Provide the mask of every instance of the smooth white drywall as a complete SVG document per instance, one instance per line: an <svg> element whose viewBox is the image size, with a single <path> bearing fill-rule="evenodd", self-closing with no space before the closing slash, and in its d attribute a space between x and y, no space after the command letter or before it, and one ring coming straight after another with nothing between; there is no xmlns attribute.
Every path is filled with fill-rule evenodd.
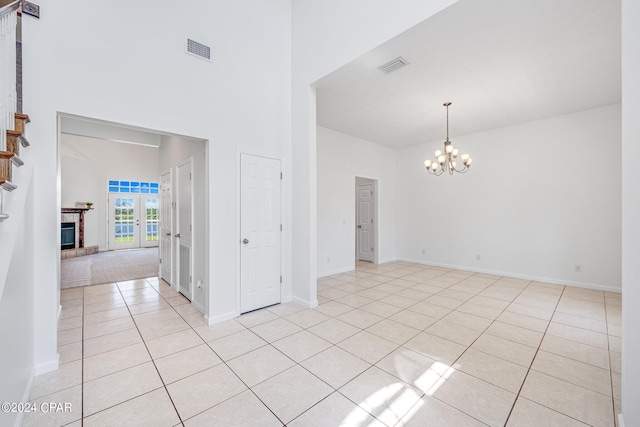
<svg viewBox="0 0 640 427"><path fill-rule="evenodd" d="M208 226L206 222L207 208L207 182L206 159L206 142L199 140L192 140L175 136L162 136L159 152L159 169L161 173L172 170L172 201L177 201L176 193L178 172L177 168L187 160L191 161L192 169L192 198L193 202L192 211L193 215L192 230L192 263L193 267L192 276L193 287L192 302L201 312L205 313L206 303L206 263L208 258L206 237ZM173 219L172 230L176 230L176 209L172 207L173 211ZM174 270L177 263L177 250L173 250L173 262ZM203 287L196 287L198 282L203 282ZM175 243L175 236L171 239ZM163 260L163 262L170 262L170 260Z"/></svg>
<svg viewBox="0 0 640 427"><path fill-rule="evenodd" d="M318 225L317 252L318 277L355 269L355 208L356 204L355 193L356 177L371 178L377 180L378 201L378 216L373 220L377 231L378 260L382 262L395 258L395 195L396 187L395 150L322 127L317 127L317 221Z"/></svg>
<svg viewBox="0 0 640 427"><path fill-rule="evenodd" d="M60 181L57 146L58 113L97 119L170 134L185 135L211 141L207 159L209 166L209 233L206 237L211 249L207 269L209 273L208 321L217 321L237 315L238 260L237 217L237 152L242 150L288 158L291 132L291 0L252 1L248 0L191 0L174 7L149 0L97 2L88 7L80 0L42 0L40 20L27 16L23 21L23 53L24 109L32 119L27 132L34 151L36 171L34 182L36 216L33 229L40 242L31 252L39 264L36 273L36 364L51 362L56 355L56 316L58 309ZM185 35L211 46L213 60L208 62L184 52ZM292 266L283 264L284 271L290 271ZM285 223L286 234L292 228Z"/></svg>
<svg viewBox="0 0 640 427"><path fill-rule="evenodd" d="M85 247L98 245L100 251L108 250L108 180L122 180L152 182L159 182L159 148L123 143L67 134L62 134L60 144L61 168L61 207L76 207L77 202L93 201L93 210L85 213Z"/></svg>
<svg viewBox="0 0 640 427"><path fill-rule="evenodd" d="M292 292L296 301L311 306L317 304L317 244L316 145L315 91L312 86L313 82L454 3L456 0L438 0L434 1L408 0L395 1L387 0L322 0L294 0L292 4L292 142L290 146L292 179L290 193L284 192L283 197L292 202L292 215L293 233L290 237L293 273Z"/></svg>
<svg viewBox="0 0 640 427"><path fill-rule="evenodd" d="M640 3L633 0L622 0L622 181L622 321L623 325L622 336L622 411L625 427L640 425L640 407L637 400L640 395L640 341L636 326L640 324L640 264L639 260L640 250L640 194L637 187L640 182L640 171L637 160L640 156L640 124L638 120L640 116L640 82L638 78L640 74L640 29L637 24L637 19L640 14Z"/></svg>
<svg viewBox="0 0 640 427"><path fill-rule="evenodd" d="M0 223L0 230L5 225L11 224L12 229L17 233L13 252L10 256L5 285L0 294L0 340L3 344L0 354L0 402L27 402L30 385L34 374L34 323L35 309L33 302L35 285L34 281L35 261L30 254L35 243L32 225L34 202L32 189L27 180L20 180L23 195L19 209L24 209L22 216L12 218L12 222ZM16 412L7 412L3 410L0 414L0 425L7 426L16 425L20 414Z"/></svg>
<svg viewBox="0 0 640 427"><path fill-rule="evenodd" d="M443 149L442 141L399 150L397 157L397 256L402 259L560 282L620 291L621 235L620 219L621 211L620 169L610 160L620 152L620 104L463 136L452 134L451 139L464 152L471 153L474 160L471 170L466 174L431 176L424 170L424 159L434 158L434 149ZM581 272L575 272L576 264L581 266Z"/></svg>

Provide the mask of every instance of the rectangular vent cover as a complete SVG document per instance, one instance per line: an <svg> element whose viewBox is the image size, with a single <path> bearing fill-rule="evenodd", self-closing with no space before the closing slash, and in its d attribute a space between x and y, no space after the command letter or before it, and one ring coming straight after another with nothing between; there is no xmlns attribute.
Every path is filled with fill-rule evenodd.
<svg viewBox="0 0 640 427"><path fill-rule="evenodd" d="M193 55L197 56L208 61L211 61L211 48L208 46L193 40L187 37L186 42L186 52Z"/></svg>
<svg viewBox="0 0 640 427"><path fill-rule="evenodd" d="M388 74L392 72L409 64L404 58L400 57L397 58L392 60L378 67L378 69L385 73L386 74Z"/></svg>

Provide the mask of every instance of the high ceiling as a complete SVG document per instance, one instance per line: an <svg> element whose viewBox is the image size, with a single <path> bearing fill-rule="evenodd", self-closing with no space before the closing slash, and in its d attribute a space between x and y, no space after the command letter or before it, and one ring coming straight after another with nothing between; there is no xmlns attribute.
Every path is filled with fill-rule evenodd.
<svg viewBox="0 0 640 427"><path fill-rule="evenodd" d="M455 4L316 82L318 125L394 148L444 140L446 111L442 104L450 100L450 135L453 140L457 136L618 103L621 98L620 0L461 0ZM410 64L386 75L376 68L397 57L403 57Z"/></svg>

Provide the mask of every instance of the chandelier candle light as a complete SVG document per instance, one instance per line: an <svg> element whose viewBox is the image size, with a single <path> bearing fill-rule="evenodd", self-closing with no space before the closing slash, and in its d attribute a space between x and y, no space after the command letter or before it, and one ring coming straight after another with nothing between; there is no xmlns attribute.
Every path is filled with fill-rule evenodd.
<svg viewBox="0 0 640 427"><path fill-rule="evenodd" d="M447 109L447 135L446 140L444 143L444 152L441 150L436 150L435 153L436 161L429 160L425 160L424 164L427 170L430 174L438 176L442 174L446 171L452 176L454 172L463 173L468 171L472 162L472 157L468 154L463 154L459 157L464 166L461 168L456 168L456 159L459 153L459 149L453 146L452 142L449 139L449 124L448 109L452 102L447 102L443 104Z"/></svg>

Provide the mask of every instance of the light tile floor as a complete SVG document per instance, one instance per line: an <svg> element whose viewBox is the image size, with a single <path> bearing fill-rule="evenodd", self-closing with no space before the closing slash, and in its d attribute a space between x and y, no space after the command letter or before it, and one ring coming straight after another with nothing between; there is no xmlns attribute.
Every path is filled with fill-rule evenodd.
<svg viewBox="0 0 640 427"><path fill-rule="evenodd" d="M620 407L620 348L621 298L618 294L399 262L380 265L359 262L355 271L318 280L319 307L309 310L291 303L272 306L214 326L204 326L202 316L181 296L156 278L64 290L61 295L63 309L59 325L60 370L36 377L30 398L38 404L45 402L72 403L72 412L27 414L23 425L124 426L340 426L613 426Z"/></svg>

